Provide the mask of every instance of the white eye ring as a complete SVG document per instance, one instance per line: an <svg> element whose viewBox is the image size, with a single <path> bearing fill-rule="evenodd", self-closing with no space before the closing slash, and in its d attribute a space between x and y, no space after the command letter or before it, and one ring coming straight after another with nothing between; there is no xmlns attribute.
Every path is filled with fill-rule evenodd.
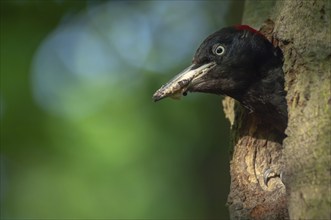
<svg viewBox="0 0 331 220"><path fill-rule="evenodd" d="M224 54L225 52L225 48L221 45L217 44L213 46L213 52L214 54L219 56Z"/></svg>

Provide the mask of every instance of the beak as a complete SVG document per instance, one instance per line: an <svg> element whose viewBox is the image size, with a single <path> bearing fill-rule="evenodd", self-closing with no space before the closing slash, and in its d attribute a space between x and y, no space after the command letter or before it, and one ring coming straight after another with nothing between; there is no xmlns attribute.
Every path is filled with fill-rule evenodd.
<svg viewBox="0 0 331 220"><path fill-rule="evenodd" d="M167 97L172 97L170 98L178 99L183 95L185 96L191 85L194 85L197 80L206 74L213 68L216 66L216 62L211 62L206 64L200 65L194 64L190 66L177 75L167 83L154 93L153 97L152 97L155 102Z"/></svg>

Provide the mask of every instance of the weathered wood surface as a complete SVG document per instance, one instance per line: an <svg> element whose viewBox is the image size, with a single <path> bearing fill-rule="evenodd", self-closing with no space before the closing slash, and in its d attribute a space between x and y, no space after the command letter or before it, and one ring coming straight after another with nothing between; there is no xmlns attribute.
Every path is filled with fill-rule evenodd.
<svg viewBox="0 0 331 220"><path fill-rule="evenodd" d="M271 18L275 23L270 22L265 24L262 30L272 42L282 48L285 60L283 68L285 73L289 119L285 138L275 129L273 125L262 122L253 114L247 114L230 98L226 98L223 102L224 110L232 125L233 141L233 148L231 164L231 186L228 201L231 219L305 219L330 219L331 195L330 189L331 151L330 141L331 127L331 92L330 87L331 77L330 68L331 52L330 1L325 0L317 1L306 1L292 0L290 1L246 1L243 23L251 25L256 28L262 25L264 20ZM268 180L268 186L264 185L263 174L269 167L275 171ZM282 182L280 176L280 172L284 173Z"/></svg>

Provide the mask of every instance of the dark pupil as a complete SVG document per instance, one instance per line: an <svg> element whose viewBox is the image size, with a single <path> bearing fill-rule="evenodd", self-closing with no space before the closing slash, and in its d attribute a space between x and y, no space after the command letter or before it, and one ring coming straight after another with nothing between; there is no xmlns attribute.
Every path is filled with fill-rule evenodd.
<svg viewBox="0 0 331 220"><path fill-rule="evenodd" d="M221 54L223 51L224 50L220 47L216 49L216 53L219 54Z"/></svg>

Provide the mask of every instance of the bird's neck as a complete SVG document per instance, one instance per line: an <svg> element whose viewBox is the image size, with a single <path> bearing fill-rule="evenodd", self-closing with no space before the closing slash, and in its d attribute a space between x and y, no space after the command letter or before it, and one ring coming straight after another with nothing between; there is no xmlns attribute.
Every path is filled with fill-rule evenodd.
<svg viewBox="0 0 331 220"><path fill-rule="evenodd" d="M258 115L262 120L266 120L275 125L281 129L285 130L287 123L288 118L287 113L286 91L284 89L284 73L281 67L268 68L270 69L261 68L261 70L266 72L260 72L260 76L262 76L259 80L251 84L248 88L246 93L242 96L240 101L244 107L246 107L249 112Z"/></svg>

